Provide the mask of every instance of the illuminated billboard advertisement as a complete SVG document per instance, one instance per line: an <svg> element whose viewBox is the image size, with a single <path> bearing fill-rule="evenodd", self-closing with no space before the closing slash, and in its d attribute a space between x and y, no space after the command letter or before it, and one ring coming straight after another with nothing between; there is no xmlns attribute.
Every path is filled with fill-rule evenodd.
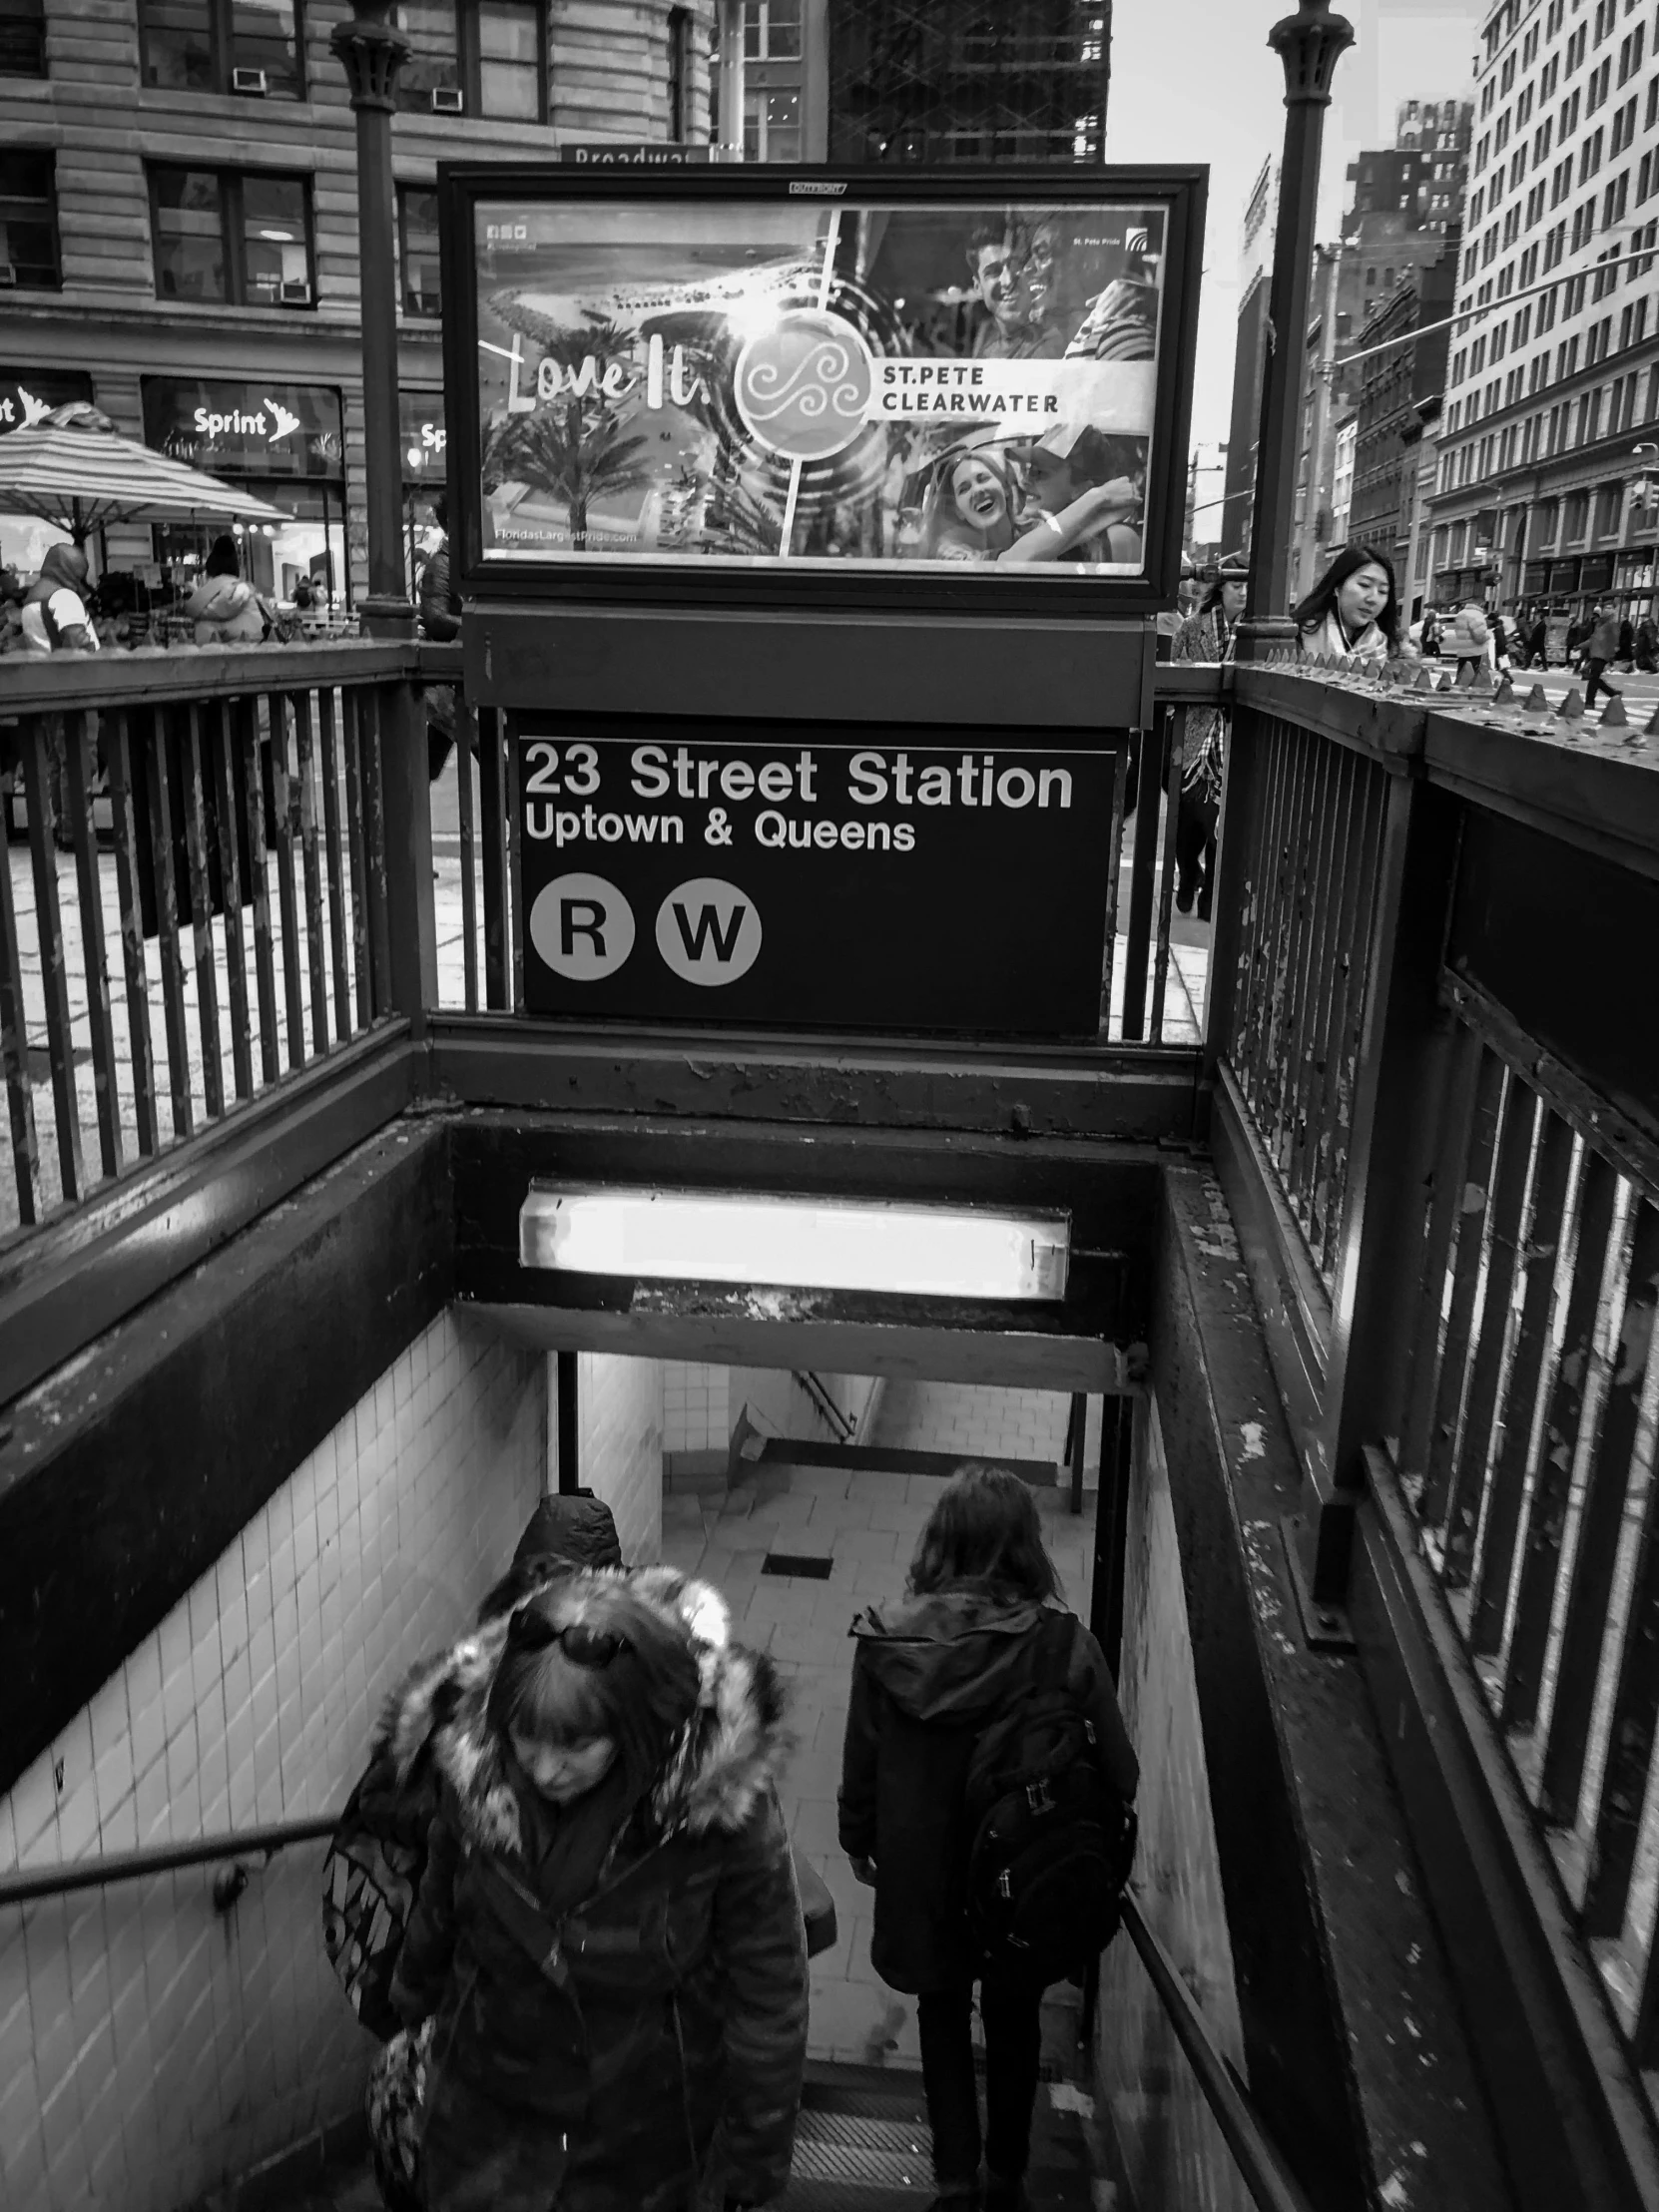
<svg viewBox="0 0 1659 2212"><path fill-rule="evenodd" d="M927 180L804 180L757 171L628 181L489 183L475 170L450 208L449 245L469 260L474 571L629 569L932 577L957 583L983 576L1155 585L1162 577L1170 456L1186 432L1195 183L1093 174L1010 180L927 194Z"/></svg>

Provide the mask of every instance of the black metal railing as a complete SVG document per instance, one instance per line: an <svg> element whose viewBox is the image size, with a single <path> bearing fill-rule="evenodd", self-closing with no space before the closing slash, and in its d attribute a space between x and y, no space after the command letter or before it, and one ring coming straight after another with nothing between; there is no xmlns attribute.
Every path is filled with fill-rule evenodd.
<svg viewBox="0 0 1659 2212"><path fill-rule="evenodd" d="M1232 1023L1224 1052L1315 1265L1329 1287L1344 1204L1387 777L1376 761L1277 716L1265 716L1254 733L1258 756L1244 801L1227 828L1243 849Z"/></svg>
<svg viewBox="0 0 1659 2212"><path fill-rule="evenodd" d="M396 732L405 728L413 649L344 641L330 646L6 663L0 670L0 1052L8 1101L0 1227L28 1228L223 1121L229 1113L372 1027L394 1010L386 762Z"/></svg>
<svg viewBox="0 0 1659 2212"><path fill-rule="evenodd" d="M1652 1343L1659 1300L1659 1148L1615 1120L1562 1069L1551 1069L1482 991L1448 974L1444 988L1456 1025L1397 1467L1440 1587L1529 1802L1555 1853L1581 1936L1592 1946L1640 2065L1659 2056L1659 1959L1654 1923L1659 1721L1659 1483L1655 1482Z"/></svg>
<svg viewBox="0 0 1659 2212"><path fill-rule="evenodd" d="M1529 2004L1527 2034L1567 2037L1581 2052L1588 2089L1571 2166L1591 2136L1628 2172L1654 2123L1637 2081L1659 2061L1659 1102L1600 991L1590 1018L1576 1011L1609 953L1607 914L1648 914L1659 869L1659 775L1640 734L1331 673L1241 669L1237 681L1211 1033L1219 1162L1240 1223L1303 1475L1303 1513L1287 1530L1310 1635L1352 1636L1385 1706L1399 1778L1466 2000L1497 2044Z"/></svg>

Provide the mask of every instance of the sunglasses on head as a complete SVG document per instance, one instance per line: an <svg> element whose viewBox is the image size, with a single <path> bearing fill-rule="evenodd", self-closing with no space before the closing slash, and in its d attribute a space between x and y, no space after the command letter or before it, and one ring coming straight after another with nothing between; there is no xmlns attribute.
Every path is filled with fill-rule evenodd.
<svg viewBox="0 0 1659 2212"><path fill-rule="evenodd" d="M514 1615L510 1639L522 1649L541 1650L557 1644L575 1665L596 1669L607 1667L631 1647L625 1637L615 1632L596 1629L580 1621L557 1627L528 1607Z"/></svg>

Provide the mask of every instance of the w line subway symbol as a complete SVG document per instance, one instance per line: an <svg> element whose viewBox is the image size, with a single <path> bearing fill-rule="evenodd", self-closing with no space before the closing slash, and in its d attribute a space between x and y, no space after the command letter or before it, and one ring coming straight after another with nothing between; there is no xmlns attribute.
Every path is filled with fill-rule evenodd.
<svg viewBox="0 0 1659 2212"><path fill-rule="evenodd" d="M676 886L662 900L655 922L655 942L665 965L683 981L716 988L745 976L759 955L763 939L761 920L750 894L722 878L698 877ZM550 969L567 980L597 983L618 972L633 951L637 933L633 908L622 890L603 877L580 871L558 876L542 888L532 904L528 927L532 947Z"/></svg>

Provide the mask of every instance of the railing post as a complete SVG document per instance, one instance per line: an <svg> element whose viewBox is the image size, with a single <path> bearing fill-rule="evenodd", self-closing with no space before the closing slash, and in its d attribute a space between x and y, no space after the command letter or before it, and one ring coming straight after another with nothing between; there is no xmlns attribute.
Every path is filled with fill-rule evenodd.
<svg viewBox="0 0 1659 2212"><path fill-rule="evenodd" d="M411 47L390 21L393 0L352 0L353 18L334 27L329 46L345 70L356 120L360 296L369 594L361 603L362 625L368 636L413 638L416 612L406 596L402 526L402 476L399 429L397 355L397 311L391 124L396 76Z"/></svg>
<svg viewBox="0 0 1659 2212"><path fill-rule="evenodd" d="M1451 1021L1438 1002L1438 986L1455 868L1460 808L1453 797L1427 784L1414 764L1389 777L1367 966L1366 1008L1355 1065L1346 1186L1336 1253L1322 1425L1311 1463L1305 1458L1301 1562L1315 1600L1337 1601L1345 1594L1355 1508L1367 1479L1363 1451L1399 1432L1437 1133L1437 1106L1446 1076Z"/></svg>
<svg viewBox="0 0 1659 2212"><path fill-rule="evenodd" d="M378 697L388 935L388 970L385 980L387 1010L408 1016L417 1039L425 1034L425 1012L438 1004L429 781L422 692L406 679L384 685Z"/></svg>
<svg viewBox="0 0 1659 2212"><path fill-rule="evenodd" d="M1247 607L1235 644L1239 660L1267 660L1295 645L1295 628L1278 610L1285 587L1291 537L1324 119L1336 64L1356 37L1347 19L1330 13L1330 0L1303 0L1299 12L1276 23L1268 38L1285 67L1287 115L1270 296L1268 354L1262 395Z"/></svg>
<svg viewBox="0 0 1659 2212"><path fill-rule="evenodd" d="M1216 1082L1219 1063L1231 1043L1245 912L1252 890L1249 872L1255 847L1252 825L1255 810L1259 746L1256 714L1235 697L1227 732L1223 796L1212 894L1213 933L1206 997L1203 1078L1207 1090Z"/></svg>

